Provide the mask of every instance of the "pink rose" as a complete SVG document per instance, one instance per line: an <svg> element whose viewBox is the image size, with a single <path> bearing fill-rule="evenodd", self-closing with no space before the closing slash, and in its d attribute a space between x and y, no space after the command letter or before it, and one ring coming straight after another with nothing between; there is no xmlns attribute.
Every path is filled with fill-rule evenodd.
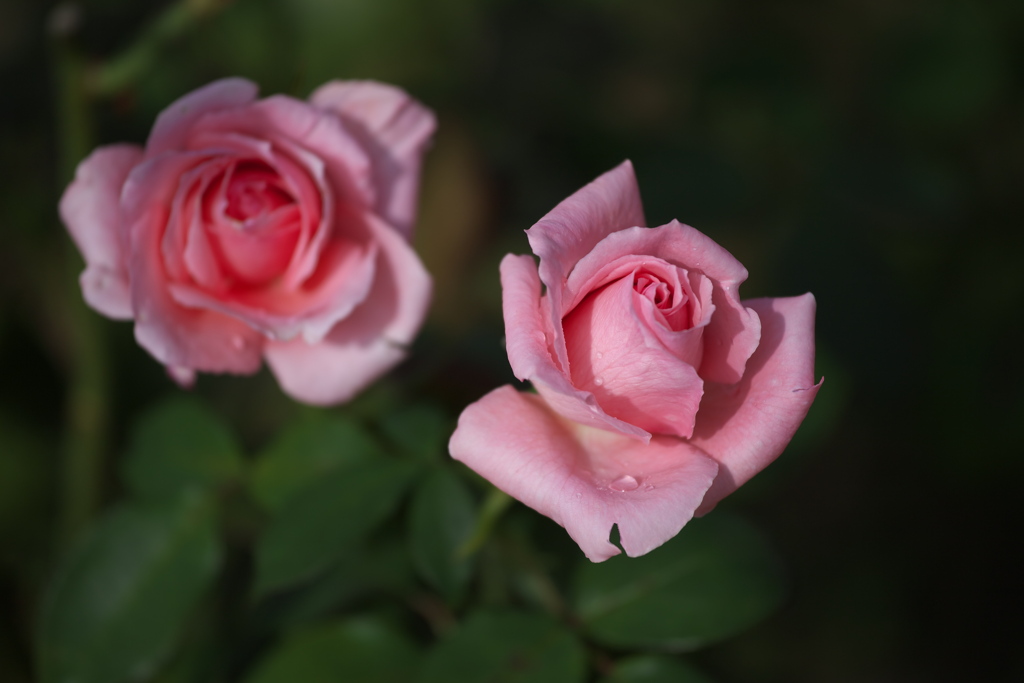
<svg viewBox="0 0 1024 683"><path fill-rule="evenodd" d="M737 289L748 273L732 255L692 227L675 222L656 228L637 227L645 223L632 165L626 161L562 202L526 233L540 266L529 256L506 255L501 265L507 350L515 376L532 382L539 394L521 393L506 385L465 409L450 443L451 454L512 496L560 523L592 561L602 561L620 552L608 539L614 523L618 525L622 547L630 557L645 554L676 535L694 515L704 513L780 455L804 418L821 384L814 385L813 295L740 301Z"/></svg>
<svg viewBox="0 0 1024 683"><path fill-rule="evenodd" d="M422 154L436 124L431 112L397 88L373 82L330 82L314 92L307 103L283 95L257 100L257 86L247 80L226 78L180 98L159 115L144 148L126 144L100 147L81 163L60 204L60 214L87 263L80 281L86 301L96 310L115 319L135 319L135 339L184 384L198 372L255 373L264 358L285 391L297 399L317 405L345 401L399 361L421 325L430 300L431 280L409 244L415 216Z"/></svg>

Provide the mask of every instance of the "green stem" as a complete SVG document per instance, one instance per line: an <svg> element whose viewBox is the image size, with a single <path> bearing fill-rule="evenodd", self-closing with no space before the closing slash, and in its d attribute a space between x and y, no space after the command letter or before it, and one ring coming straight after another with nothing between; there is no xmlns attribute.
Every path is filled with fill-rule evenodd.
<svg viewBox="0 0 1024 683"><path fill-rule="evenodd" d="M227 5L227 0L181 0L166 8L140 33L135 41L117 56L96 67L89 73L87 83L89 92L97 96L105 96L118 93L131 86L147 73L167 44L185 34L200 20Z"/></svg>
<svg viewBox="0 0 1024 683"><path fill-rule="evenodd" d="M88 523L98 509L102 492L103 460L109 416L109 381L101 328L97 316L84 305L77 281L81 263L69 239L59 257L61 279L60 296L67 315L69 362L68 390L65 400L65 428L63 449L61 536L64 542L71 542ZM56 93L61 186L73 176L75 166L92 147L93 129L90 104L84 85L84 62L63 36L54 36L52 53Z"/></svg>
<svg viewBox="0 0 1024 683"><path fill-rule="evenodd" d="M477 552L489 538L492 531L498 520L514 499L497 488L492 488L484 502L473 533L470 538L457 550L457 557L461 559L468 558Z"/></svg>

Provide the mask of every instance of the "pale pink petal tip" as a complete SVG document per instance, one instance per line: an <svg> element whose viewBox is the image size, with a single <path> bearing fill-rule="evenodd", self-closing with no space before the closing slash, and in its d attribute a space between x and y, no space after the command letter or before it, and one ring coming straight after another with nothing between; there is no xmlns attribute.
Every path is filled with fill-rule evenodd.
<svg viewBox="0 0 1024 683"><path fill-rule="evenodd" d="M183 389L192 389L196 381L196 372L189 368L180 366L168 365L165 368L168 375L175 382Z"/></svg>

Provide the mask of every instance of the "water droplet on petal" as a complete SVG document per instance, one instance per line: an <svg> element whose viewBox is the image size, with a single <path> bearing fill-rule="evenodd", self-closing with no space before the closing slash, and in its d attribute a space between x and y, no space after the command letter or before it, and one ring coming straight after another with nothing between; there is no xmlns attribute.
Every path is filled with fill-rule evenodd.
<svg viewBox="0 0 1024 683"><path fill-rule="evenodd" d="M602 352L598 352L595 354L597 359L601 359L603 358L603 354Z"/></svg>
<svg viewBox="0 0 1024 683"><path fill-rule="evenodd" d="M603 378L599 377L595 378L594 382L597 386L601 386L605 383L604 382Z"/></svg>
<svg viewBox="0 0 1024 683"><path fill-rule="evenodd" d="M611 482L610 487L611 489L622 492L635 490L639 485L638 481L631 475L623 475Z"/></svg>
<svg viewBox="0 0 1024 683"><path fill-rule="evenodd" d="M582 493L578 492L575 495L576 499L581 499L582 495Z"/></svg>
<svg viewBox="0 0 1024 683"><path fill-rule="evenodd" d="M244 349L246 345L246 340L240 335L234 335L231 340L232 345L238 350Z"/></svg>
<svg viewBox="0 0 1024 683"><path fill-rule="evenodd" d="M646 491L651 491L655 489L655 486L650 484L649 484L644 487L645 492Z"/></svg>

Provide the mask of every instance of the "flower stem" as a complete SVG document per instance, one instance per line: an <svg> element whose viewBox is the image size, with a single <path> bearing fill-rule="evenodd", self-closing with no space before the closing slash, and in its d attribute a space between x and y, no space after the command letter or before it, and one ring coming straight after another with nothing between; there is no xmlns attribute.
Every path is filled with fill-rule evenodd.
<svg viewBox="0 0 1024 683"><path fill-rule="evenodd" d="M227 4L228 0L182 0L165 8L149 25L145 27L131 44L117 56L93 68L87 75L86 84L90 93L96 96L107 96L118 93L135 84L151 67L167 44L185 34L200 20L212 14Z"/></svg>
<svg viewBox="0 0 1024 683"><path fill-rule="evenodd" d="M82 266L70 240L65 240L59 257L61 281L60 294L67 321L68 386L65 402L65 429L63 434L62 505L59 534L62 541L67 544L77 537L95 514L102 494L103 460L109 416L109 379L100 321L84 304L77 282L77 272ZM84 84L84 61L67 40L75 22L73 18L53 21L52 52L60 161L60 180L62 185L72 177L76 166L93 145L93 127L89 100Z"/></svg>
<svg viewBox="0 0 1024 683"><path fill-rule="evenodd" d="M462 558L468 558L477 552L488 539L496 523L503 513L514 500L507 494L496 488L492 488L484 501L472 535L458 550L457 557Z"/></svg>

